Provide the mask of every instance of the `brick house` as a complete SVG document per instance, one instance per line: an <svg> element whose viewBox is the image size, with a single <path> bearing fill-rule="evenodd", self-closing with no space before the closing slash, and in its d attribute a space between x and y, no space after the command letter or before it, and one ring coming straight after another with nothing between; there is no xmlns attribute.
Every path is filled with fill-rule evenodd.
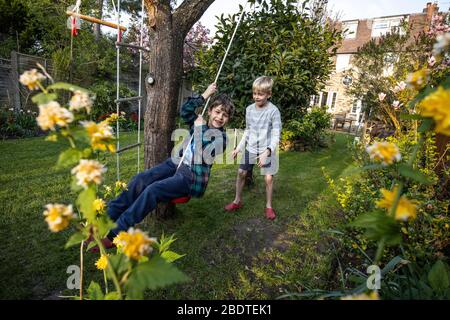
<svg viewBox="0 0 450 320"><path fill-rule="evenodd" d="M311 105L327 106L329 112L337 118L342 117L345 113L345 118L354 120L354 124L359 125L362 119L361 109L362 105L360 100L346 94L346 90L348 82L353 80L344 77L344 71L351 68L352 57L357 54L360 47L372 39L386 34L395 28L399 28L402 20L407 21L411 26L411 38L429 27L434 13L439 11L437 4L427 3L422 13L414 13L355 20L347 20L339 22L336 27L348 30L334 60L335 64L335 68L324 88L319 94L311 98Z"/></svg>

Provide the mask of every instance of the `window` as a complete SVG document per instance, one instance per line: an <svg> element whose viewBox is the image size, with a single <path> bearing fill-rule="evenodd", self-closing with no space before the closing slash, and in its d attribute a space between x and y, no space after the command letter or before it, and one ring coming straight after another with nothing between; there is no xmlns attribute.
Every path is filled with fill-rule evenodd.
<svg viewBox="0 0 450 320"><path fill-rule="evenodd" d="M320 99L320 95L318 95L314 97L314 105L317 105L315 106L319 105Z"/></svg>
<svg viewBox="0 0 450 320"><path fill-rule="evenodd" d="M311 106L320 106L322 107L327 106L329 112L334 110L335 106L336 106L337 96L337 92L323 92L325 91L321 92L317 95L312 96L311 101Z"/></svg>
<svg viewBox="0 0 450 320"><path fill-rule="evenodd" d="M322 107L326 105L327 105L328 96L328 92L322 92L322 97L320 105Z"/></svg>
<svg viewBox="0 0 450 320"><path fill-rule="evenodd" d="M341 72L345 70L349 67L350 63L351 54L339 54L337 55L336 64L336 72Z"/></svg>
<svg viewBox="0 0 450 320"><path fill-rule="evenodd" d="M395 32L399 32L399 34L405 34L405 30L401 27L401 23L404 18L403 16L399 17L387 18L374 19L372 29L372 37L379 37L387 34L388 33ZM406 21L408 21L408 18L406 18Z"/></svg>
<svg viewBox="0 0 450 320"><path fill-rule="evenodd" d="M362 109L363 111L363 105L361 100L354 100L351 111L351 115L356 119L356 123L358 126L361 122L363 117Z"/></svg>
<svg viewBox="0 0 450 320"><path fill-rule="evenodd" d="M355 39L357 35L358 21L350 21L348 22L343 22L342 25L342 29L343 31L346 30L344 36L345 39Z"/></svg>
<svg viewBox="0 0 450 320"><path fill-rule="evenodd" d="M384 55L383 64L384 62L383 76L386 77L392 76L394 71L394 67L396 63L397 63L399 59L398 55L397 55L393 53L388 53Z"/></svg>
<svg viewBox="0 0 450 320"><path fill-rule="evenodd" d="M333 110L335 109L336 102L337 96L337 92L333 92L331 104L330 109Z"/></svg>
<svg viewBox="0 0 450 320"><path fill-rule="evenodd" d="M358 100L355 100L353 103L351 112L352 114L356 114L358 109Z"/></svg>

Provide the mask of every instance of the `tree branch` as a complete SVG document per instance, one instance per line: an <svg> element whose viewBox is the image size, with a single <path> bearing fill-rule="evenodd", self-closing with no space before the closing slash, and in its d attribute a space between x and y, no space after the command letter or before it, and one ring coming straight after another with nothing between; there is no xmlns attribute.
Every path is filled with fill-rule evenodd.
<svg viewBox="0 0 450 320"><path fill-rule="evenodd" d="M174 27L178 29L181 33L184 39L187 34L193 25L200 19L203 14L208 8L215 0L185 0L180 6L173 14L173 19Z"/></svg>

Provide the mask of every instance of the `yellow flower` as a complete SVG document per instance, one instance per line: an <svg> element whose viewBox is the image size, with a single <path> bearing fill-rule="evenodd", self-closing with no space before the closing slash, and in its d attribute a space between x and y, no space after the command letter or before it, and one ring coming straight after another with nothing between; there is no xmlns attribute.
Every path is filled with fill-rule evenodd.
<svg viewBox="0 0 450 320"><path fill-rule="evenodd" d="M120 181L116 181L116 184L115 185L117 189L122 190L128 190L127 185L125 182Z"/></svg>
<svg viewBox="0 0 450 320"><path fill-rule="evenodd" d="M109 117L104 120L103 122L105 122L105 123L110 125L116 122L119 118L118 114L116 113L112 113Z"/></svg>
<svg viewBox="0 0 450 320"><path fill-rule="evenodd" d="M76 90L69 103L69 109L72 111L79 111L83 109L85 109L88 114L91 112L91 108L93 104L93 102L90 97L88 93Z"/></svg>
<svg viewBox="0 0 450 320"><path fill-rule="evenodd" d="M96 264L97 269L101 270L105 270L107 267L108 263L107 256L102 254L100 258L96 261L95 266Z"/></svg>
<svg viewBox="0 0 450 320"><path fill-rule="evenodd" d="M56 142L57 142L58 138L59 137L55 134L51 134L53 135L48 135L45 139L45 141Z"/></svg>
<svg viewBox="0 0 450 320"><path fill-rule="evenodd" d="M121 231L119 235L114 238L113 243L120 249L122 249L124 254L130 258L135 260L139 260L142 256L146 255L152 251L151 243L156 242L156 238L148 238L147 234L138 229L130 228L127 232Z"/></svg>
<svg viewBox="0 0 450 320"><path fill-rule="evenodd" d="M106 122L102 122L98 124L92 121L82 121L81 123L85 128L90 138L91 145L94 150L96 149L104 151L108 150L111 152L116 152L115 146L113 143L114 138L112 129Z"/></svg>
<svg viewBox="0 0 450 320"><path fill-rule="evenodd" d="M55 131L55 126L57 125L61 127L65 127L72 122L74 118L72 113L68 110L60 106L58 102L52 101L43 105L39 105L39 115L36 120L41 129L46 130L50 130Z"/></svg>
<svg viewBox="0 0 450 320"><path fill-rule="evenodd" d="M40 88L39 87L38 83L46 79L46 77L42 74L37 71L37 69L31 69L33 70L26 71L20 76L19 80L23 85L27 86L29 90L37 90Z"/></svg>
<svg viewBox="0 0 450 320"><path fill-rule="evenodd" d="M366 149L371 159L381 163L382 165L386 166L391 164L395 161L401 160L401 156L400 152L398 148L395 144L388 142L377 142L366 148Z"/></svg>
<svg viewBox="0 0 450 320"><path fill-rule="evenodd" d="M70 222L75 216L73 212L72 205L67 206L60 204L46 204L46 209L43 214L46 216L45 220L48 224L49 228L52 232L58 232L63 230L67 228Z"/></svg>
<svg viewBox="0 0 450 320"><path fill-rule="evenodd" d="M429 95L423 100L421 102L419 106L421 115L433 118L436 124L435 130L437 133L441 133L445 135L450 136L450 90L439 87L435 92Z"/></svg>
<svg viewBox="0 0 450 320"><path fill-rule="evenodd" d="M102 173L106 172L107 169L100 163L98 161L92 160L81 159L79 165L72 169L71 173L75 175L77 179L77 184L81 186L86 189L88 188L88 184L91 183L100 184L102 180Z"/></svg>
<svg viewBox="0 0 450 320"><path fill-rule="evenodd" d="M401 196L395 213L395 219L403 221L410 219L412 220L416 218L416 205L412 201L408 200L405 196ZM383 193L384 198L376 202L376 205L380 208L384 208L390 210L393 204L395 196L397 193L398 187L395 187L393 191L390 191L385 189L381 189L382 195Z"/></svg>
<svg viewBox="0 0 450 320"><path fill-rule="evenodd" d="M426 69L422 69L410 74L409 74L406 81L409 84L417 90L419 90L425 86L428 78L429 71Z"/></svg>
<svg viewBox="0 0 450 320"><path fill-rule="evenodd" d="M100 198L96 198L93 203L94 209L98 212L103 212L105 210L106 204L104 200Z"/></svg>
<svg viewBox="0 0 450 320"><path fill-rule="evenodd" d="M378 291L372 291L371 293L367 294L365 293L356 295L352 295L346 296L341 298L341 300L380 300L379 296L377 292Z"/></svg>
<svg viewBox="0 0 450 320"><path fill-rule="evenodd" d="M446 223L444 227L446 228L444 229L449 229L449 224Z"/></svg>

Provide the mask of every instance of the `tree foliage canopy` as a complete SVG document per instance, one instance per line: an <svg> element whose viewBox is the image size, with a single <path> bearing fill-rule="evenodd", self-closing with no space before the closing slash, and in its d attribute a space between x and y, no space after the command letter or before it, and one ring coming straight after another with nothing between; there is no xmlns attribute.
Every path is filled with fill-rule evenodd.
<svg viewBox="0 0 450 320"><path fill-rule="evenodd" d="M280 109L285 120L301 117L306 111L310 97L328 78L333 66L330 57L335 53L342 34L333 28L324 18L325 1L305 1L301 2L292 0L262 0L255 4L252 11L246 12L234 40L218 81L219 90L231 96L237 108L234 122L238 125L243 125L246 106L251 102L252 83L258 76L265 75L273 77L275 81L272 100ZM191 74L194 86L201 91L208 83L213 81L240 15L226 16L220 15L214 45L208 50L198 55L199 65Z"/></svg>

